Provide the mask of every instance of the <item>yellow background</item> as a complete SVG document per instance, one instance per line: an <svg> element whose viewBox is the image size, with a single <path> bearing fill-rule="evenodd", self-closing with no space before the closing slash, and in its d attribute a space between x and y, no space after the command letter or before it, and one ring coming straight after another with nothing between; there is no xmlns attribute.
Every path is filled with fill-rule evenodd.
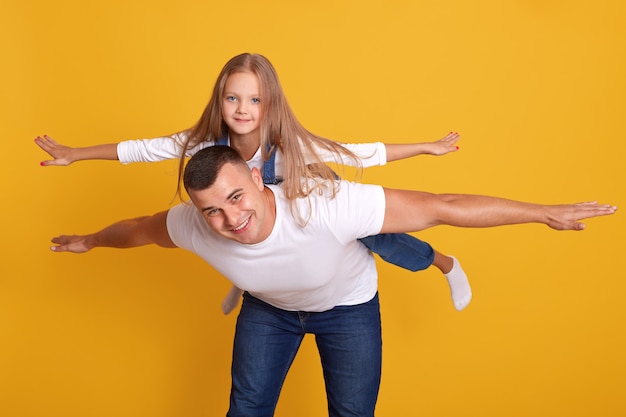
<svg viewBox="0 0 626 417"><path fill-rule="evenodd" d="M218 306L229 285L208 266L187 252L149 247L123 251L100 249L84 255L50 253L48 239L60 233L89 233L116 220L160 211L172 202L176 178L176 163L124 165L114 162L85 162L62 168L38 166L45 156L32 139L45 133L67 145L82 146L168 134L188 127L198 119L220 68L231 57L243 51L261 52L275 64L294 111L308 129L335 140L404 142L434 140L453 130L463 133L460 152L440 158L422 157L368 170L363 180L391 186L441 192L481 193L546 203L597 200L625 206L624 129L626 6L621 0L359 1L137 1L3 0L0 9L0 136L3 142L0 289L0 415L9 417L70 416L162 417L223 416L228 406L230 352L235 316L222 316ZM586 232L555 232L540 224L477 231L443 227L418 234L440 250L459 257L475 290L473 303L461 314L453 309L444 279L434 270L414 274L380 263L384 342L384 369L377 416L626 416L626 376L624 215L618 215L589 221ZM287 379L276 415L305 417L326 415L323 379L313 340L308 337Z"/></svg>

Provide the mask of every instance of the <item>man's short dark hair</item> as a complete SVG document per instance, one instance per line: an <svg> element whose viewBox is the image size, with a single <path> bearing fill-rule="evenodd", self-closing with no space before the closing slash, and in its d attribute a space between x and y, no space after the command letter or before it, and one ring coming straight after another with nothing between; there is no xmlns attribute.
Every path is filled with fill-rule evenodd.
<svg viewBox="0 0 626 417"><path fill-rule="evenodd" d="M191 157L185 168L183 179L183 183L186 190L200 191L208 188L214 184L221 169L226 163L239 164L246 164L245 161L235 149L225 146L215 145L217 146L211 146L201 150Z"/></svg>

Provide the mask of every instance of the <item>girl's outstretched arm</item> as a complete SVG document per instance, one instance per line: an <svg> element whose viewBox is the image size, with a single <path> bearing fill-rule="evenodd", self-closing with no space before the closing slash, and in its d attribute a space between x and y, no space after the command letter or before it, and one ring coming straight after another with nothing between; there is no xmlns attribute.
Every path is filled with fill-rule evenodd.
<svg viewBox="0 0 626 417"><path fill-rule="evenodd" d="M59 144L55 140L45 134L44 136L35 138L35 143L43 150L49 154L53 159L49 160L45 160L40 163L43 166L66 166L74 162L81 160L97 159L110 160L118 160L117 149L117 144L111 144L97 145L88 147L74 148Z"/></svg>
<svg viewBox="0 0 626 417"><path fill-rule="evenodd" d="M41 162L41 166L66 166L76 161L97 159L110 160L118 160L124 164L139 162L155 162L179 158L182 151L182 147L187 138L187 130L169 136L147 139L129 140L116 143L77 148L70 147L59 144L47 135L35 138L35 143L54 159ZM214 143L205 141L188 150L186 154L190 156L199 150Z"/></svg>
<svg viewBox="0 0 626 417"><path fill-rule="evenodd" d="M416 143L408 144L385 144L387 156L387 162L389 162L424 154L440 156L448 153L457 151L459 148L456 144L460 138L459 133L451 132L441 139L433 142Z"/></svg>
<svg viewBox="0 0 626 417"><path fill-rule="evenodd" d="M318 147L315 151L322 162L330 162L340 165L357 166L365 168L384 165L389 162L424 154L429 155L444 155L448 153L457 151L458 147L456 144L461 136L457 133L451 132L443 138L433 142L416 143L406 144L389 144L378 141L370 143L358 143L336 142L342 147L352 152L358 158L358 162L340 153L326 148ZM305 162L310 163L314 160L308 153L305 157Z"/></svg>

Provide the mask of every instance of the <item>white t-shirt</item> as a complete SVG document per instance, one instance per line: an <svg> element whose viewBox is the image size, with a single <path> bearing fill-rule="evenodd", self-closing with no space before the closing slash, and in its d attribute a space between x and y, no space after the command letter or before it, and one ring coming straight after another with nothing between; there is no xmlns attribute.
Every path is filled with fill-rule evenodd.
<svg viewBox="0 0 626 417"><path fill-rule="evenodd" d="M302 226L292 217L289 201L284 197L280 185L268 185L276 200L276 221L270 236L262 242L255 244L243 244L215 235L193 204L180 204L169 211L167 222L168 233L175 244L200 256L237 286L269 304L285 310L318 312L328 310L339 305L354 305L369 301L377 292L377 272L373 256L364 245L355 239L378 234L382 227L385 210L384 190L379 186L341 181L339 192L335 198L315 193L310 194L311 214L308 224ZM298 207L305 216L308 212L307 199L298 199Z"/></svg>
<svg viewBox="0 0 626 417"><path fill-rule="evenodd" d="M182 149L181 145L186 139L186 135L182 132L169 137L124 141L119 143L117 147L118 159L124 164L136 162L155 162L179 157ZM363 168L386 165L386 149L384 144L380 142L353 144L340 144L355 153L361 159ZM320 149L319 153L324 162L332 162L347 165L354 165L350 158L337 160L338 155ZM248 163L251 168L255 167L262 171L263 161L260 147ZM283 176L283 160L281 152L277 152L275 162L275 174L279 177ZM193 148L189 149L186 156L191 156L203 148L214 146L213 142L204 141Z"/></svg>

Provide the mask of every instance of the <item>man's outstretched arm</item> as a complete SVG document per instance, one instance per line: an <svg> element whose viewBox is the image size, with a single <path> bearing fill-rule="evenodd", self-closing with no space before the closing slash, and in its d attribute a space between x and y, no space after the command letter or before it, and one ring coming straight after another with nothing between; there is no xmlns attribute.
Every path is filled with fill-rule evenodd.
<svg viewBox="0 0 626 417"><path fill-rule="evenodd" d="M148 216L125 220L113 224L96 233L85 235L63 235L53 238L52 241L55 245L50 249L56 252L66 252L83 253L97 247L129 248L153 244L168 248L175 248L176 246L172 241L168 233L166 222L168 211L163 211L152 216Z"/></svg>
<svg viewBox="0 0 626 417"><path fill-rule="evenodd" d="M438 225L445 225L480 228L525 223L541 223L557 230L583 230L585 226L580 220L593 217L613 214L617 208L610 205L600 205L595 202L558 205L547 205L528 203L494 197L462 194L433 194L416 191L385 189L386 206L385 217L381 233L392 233L417 231Z"/></svg>

